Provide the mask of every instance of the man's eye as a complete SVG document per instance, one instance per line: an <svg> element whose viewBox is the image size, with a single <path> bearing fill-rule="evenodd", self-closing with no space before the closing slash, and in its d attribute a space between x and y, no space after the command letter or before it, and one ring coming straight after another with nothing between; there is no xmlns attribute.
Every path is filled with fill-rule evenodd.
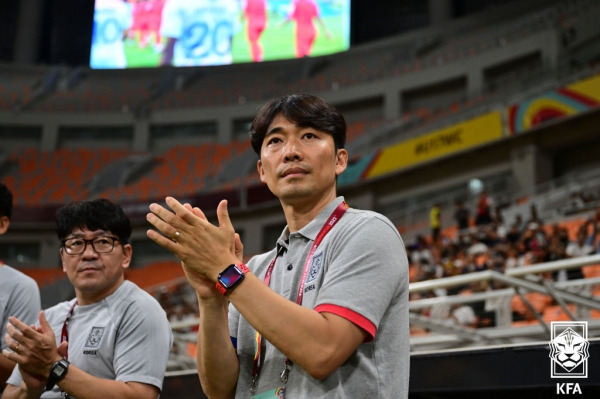
<svg viewBox="0 0 600 399"><path fill-rule="evenodd" d="M83 245L83 241L73 241L69 243L69 246L72 247L76 247L81 246Z"/></svg>
<svg viewBox="0 0 600 399"><path fill-rule="evenodd" d="M103 245L109 244L110 242L110 240L106 238L99 238L95 240L95 243Z"/></svg>

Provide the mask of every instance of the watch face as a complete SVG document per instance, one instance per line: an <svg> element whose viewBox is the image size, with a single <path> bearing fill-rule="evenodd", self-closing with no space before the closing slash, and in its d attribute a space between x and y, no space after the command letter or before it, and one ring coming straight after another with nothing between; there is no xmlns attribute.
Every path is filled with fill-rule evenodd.
<svg viewBox="0 0 600 399"><path fill-rule="evenodd" d="M56 375L58 376L62 376L66 368L60 364L57 364L54 370Z"/></svg>
<svg viewBox="0 0 600 399"><path fill-rule="evenodd" d="M229 267L220 275L219 280L225 288L231 288L239 279L243 277L243 273L234 266L231 267Z"/></svg>

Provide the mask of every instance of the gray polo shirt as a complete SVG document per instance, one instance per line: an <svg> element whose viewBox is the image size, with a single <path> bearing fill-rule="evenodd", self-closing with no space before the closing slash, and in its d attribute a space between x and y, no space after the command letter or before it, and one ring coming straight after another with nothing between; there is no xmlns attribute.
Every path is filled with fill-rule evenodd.
<svg viewBox="0 0 600 399"><path fill-rule="evenodd" d="M101 378L126 382L133 381L153 385L161 389L173 337L169 322L163 309L153 297L133 283L126 280L113 294L93 304L75 307L68 323L68 359L74 365L92 375ZM75 300L60 303L46 310L45 315L56 336L57 346L60 342L62 327ZM19 386L23 378L16 367L7 383ZM43 393L41 398L62 398L60 390L56 385L53 390Z"/></svg>
<svg viewBox="0 0 600 399"><path fill-rule="evenodd" d="M378 213L350 208L327 235L312 257L311 267L306 279L302 306L320 311L334 313L346 318L368 332L369 336L343 365L325 379L316 380L298 366L293 366L286 389L286 397L295 398L406 398L408 394L409 355L408 294L408 262L404 245L396 228L388 219ZM335 208L343 201L342 196L331 202L313 221L299 231L291 234L286 226L274 250L250 259L248 266L254 274L263 280L269 264L278 253L269 287L294 302L307 256L319 231ZM230 333L237 346L240 368L236 398L250 398L249 388L253 366L255 331L232 305L229 320ZM281 385L279 378L286 357L267 341L264 349L264 361L258 386L257 394Z"/></svg>
<svg viewBox="0 0 600 399"><path fill-rule="evenodd" d="M36 282L32 278L17 270L7 265L2 265L0 271L0 350L8 349L5 339L6 330L6 326L8 322L8 317L13 316L29 325L38 323L38 316L41 309L40 293ZM1 392L4 387L0 387Z"/></svg>

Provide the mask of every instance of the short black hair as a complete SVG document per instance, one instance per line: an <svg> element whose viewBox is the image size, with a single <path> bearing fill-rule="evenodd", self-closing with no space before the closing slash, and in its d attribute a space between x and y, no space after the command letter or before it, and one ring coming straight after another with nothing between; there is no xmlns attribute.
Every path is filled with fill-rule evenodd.
<svg viewBox="0 0 600 399"><path fill-rule="evenodd" d="M336 150L345 147L347 125L344 117L336 108L322 99L316 96L308 94L292 94L276 98L263 105L254 119L249 132L250 136L251 144L255 152L260 156L260 150L268 129L274 118L280 114L290 121L301 127L310 127L330 134L333 138Z"/></svg>
<svg viewBox="0 0 600 399"><path fill-rule="evenodd" d="M120 241L124 244L128 243L132 232L131 223L129 219L125 214L120 206L106 199L91 200L72 202L57 210L56 215L57 235L60 241L64 240L75 228L87 229L91 231L102 230L110 232L119 238Z"/></svg>
<svg viewBox="0 0 600 399"><path fill-rule="evenodd" d="M12 216L13 208L13 194L4 183L0 183L0 216L6 216L9 220Z"/></svg>

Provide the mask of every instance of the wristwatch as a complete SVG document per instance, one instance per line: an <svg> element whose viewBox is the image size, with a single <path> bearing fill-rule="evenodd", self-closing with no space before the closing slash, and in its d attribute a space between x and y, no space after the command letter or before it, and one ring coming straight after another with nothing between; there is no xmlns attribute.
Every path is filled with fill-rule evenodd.
<svg viewBox="0 0 600 399"><path fill-rule="evenodd" d="M56 384L66 376L70 362L64 358L53 364L50 370L50 374L48 380L45 390L48 391L52 389Z"/></svg>
<svg viewBox="0 0 600 399"><path fill-rule="evenodd" d="M230 293L243 279L245 275L249 270L244 263L239 263L237 264L231 264L218 275L216 286L217 290L223 295Z"/></svg>

